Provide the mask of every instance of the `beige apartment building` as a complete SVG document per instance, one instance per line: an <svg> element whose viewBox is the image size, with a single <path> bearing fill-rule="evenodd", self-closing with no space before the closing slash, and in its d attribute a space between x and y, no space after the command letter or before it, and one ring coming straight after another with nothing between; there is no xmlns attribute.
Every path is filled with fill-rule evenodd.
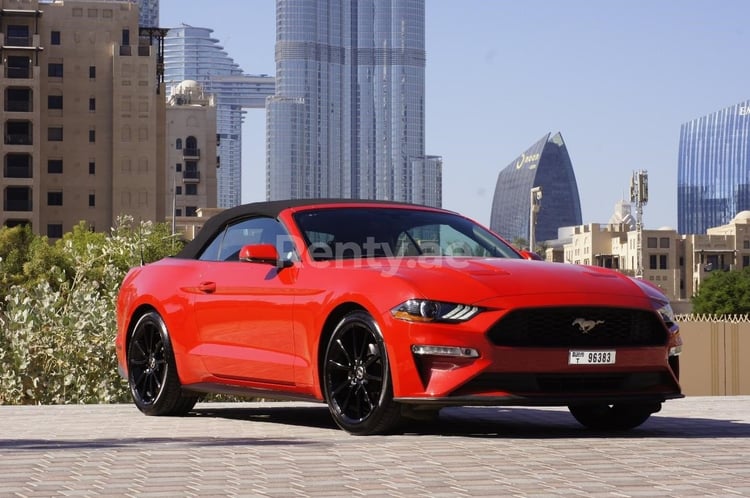
<svg viewBox="0 0 750 498"><path fill-rule="evenodd" d="M546 254L546 260L613 268L632 276L640 273L644 279L658 286L670 299L676 311L683 313L690 312L690 300L700 287L701 283L712 271L734 270L750 266L750 210L739 213L728 225L708 229L706 234L680 235L672 228L652 229L643 229L640 238L632 218L616 213L607 225L594 223L570 228L566 237L551 244Z"/></svg>
<svg viewBox="0 0 750 498"><path fill-rule="evenodd" d="M120 215L131 215L137 220L163 221L175 213L195 215L195 207L215 207L216 127L215 110L195 112L207 116L170 119L179 130L167 133L167 105L163 77L163 29L138 27L138 4L125 1L76 1L0 0L0 124L3 133L0 152L2 159L0 225L31 224L34 232L56 239L83 220L96 230L107 231ZM176 194L174 206L164 200L180 186L185 199ZM170 112L186 115L184 107L170 104ZM181 132L184 146L180 152L175 146ZM207 101L192 107L214 108ZM185 171L175 172L178 163L187 165Z"/></svg>
<svg viewBox="0 0 750 498"><path fill-rule="evenodd" d="M205 94L201 84L188 79L172 89L166 110L167 122L167 162L168 186L164 200L168 220L172 222L174 232L179 233L186 239L194 238L195 226L203 223L206 219L197 219L217 205L217 179L216 170L219 165L217 154L217 116L214 96Z"/></svg>

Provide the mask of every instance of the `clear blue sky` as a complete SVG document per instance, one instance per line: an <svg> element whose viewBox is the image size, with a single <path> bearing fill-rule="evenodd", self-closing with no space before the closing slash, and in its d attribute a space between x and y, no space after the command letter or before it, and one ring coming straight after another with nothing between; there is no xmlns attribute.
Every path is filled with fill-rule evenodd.
<svg viewBox="0 0 750 498"><path fill-rule="evenodd" d="M547 132L561 132L572 160L580 192L584 223L608 221L616 202L626 196L633 170L644 169L649 173L650 200L643 213L646 228L676 227L677 154L680 124L750 98L750 0L426 0L427 81L426 154L444 156L443 205L488 225L497 173ZM214 29L214 36L247 74L274 74L275 4L273 0L214 0L207 2L160 0L162 28L186 24ZM249 110L243 132L243 203L265 199L264 111Z"/></svg>

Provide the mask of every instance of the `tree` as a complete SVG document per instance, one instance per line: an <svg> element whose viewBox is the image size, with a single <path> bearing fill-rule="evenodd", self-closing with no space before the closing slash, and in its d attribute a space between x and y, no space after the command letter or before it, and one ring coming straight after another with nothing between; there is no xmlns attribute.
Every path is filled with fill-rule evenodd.
<svg viewBox="0 0 750 498"><path fill-rule="evenodd" d="M698 292L692 297L693 312L701 314L750 314L750 267L746 267L740 271L715 271L702 283Z"/></svg>

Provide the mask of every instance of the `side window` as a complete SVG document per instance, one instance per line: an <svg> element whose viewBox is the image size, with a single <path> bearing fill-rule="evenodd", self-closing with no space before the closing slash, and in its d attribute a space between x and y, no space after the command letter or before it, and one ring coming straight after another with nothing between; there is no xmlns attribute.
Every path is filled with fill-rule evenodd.
<svg viewBox="0 0 750 498"><path fill-rule="evenodd" d="M280 223L274 219L266 217L256 217L242 220L228 226L220 233L214 239L204 250L198 258L204 261L238 261L241 248L249 244L272 244L276 246L280 256L285 257L291 249L290 237Z"/></svg>

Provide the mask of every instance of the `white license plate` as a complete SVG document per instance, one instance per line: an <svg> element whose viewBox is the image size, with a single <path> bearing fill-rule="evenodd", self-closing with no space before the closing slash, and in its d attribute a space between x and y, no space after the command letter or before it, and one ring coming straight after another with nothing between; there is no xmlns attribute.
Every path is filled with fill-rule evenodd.
<svg viewBox="0 0 750 498"><path fill-rule="evenodd" d="M569 359L568 363L571 365L590 365L611 364L615 364L616 351L612 350L586 351L576 350L569 350Z"/></svg>

